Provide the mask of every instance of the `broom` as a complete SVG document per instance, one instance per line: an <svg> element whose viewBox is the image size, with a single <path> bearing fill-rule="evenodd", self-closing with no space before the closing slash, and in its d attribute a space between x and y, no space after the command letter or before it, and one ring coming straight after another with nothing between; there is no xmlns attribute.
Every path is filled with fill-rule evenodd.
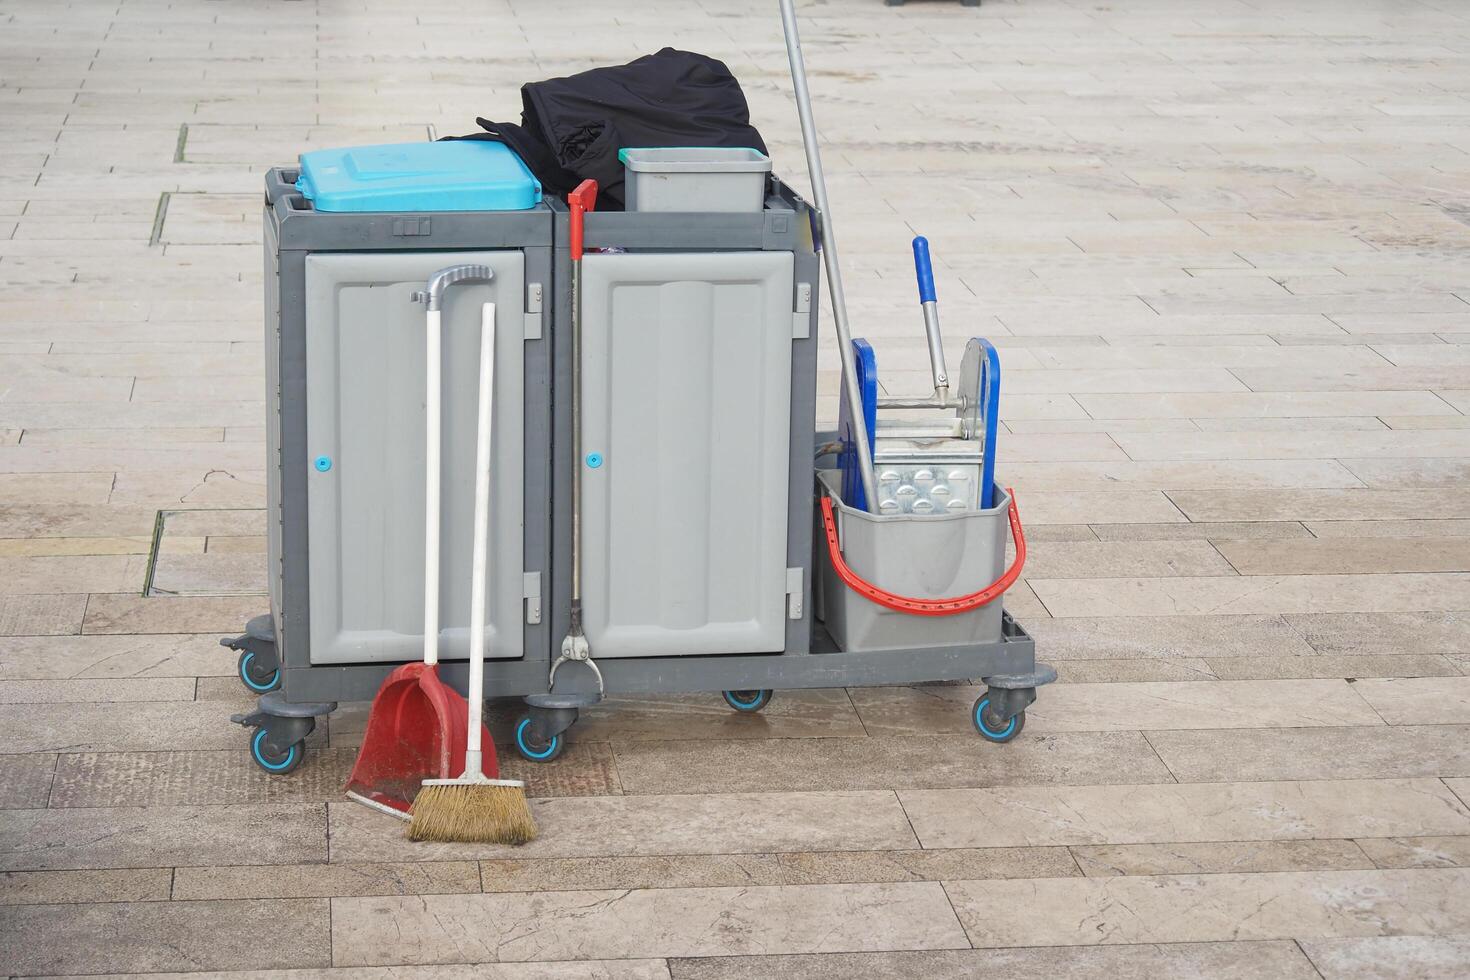
<svg viewBox="0 0 1470 980"><path fill-rule="evenodd" d="M494 365L495 327L495 305L486 303L482 314L472 575L467 741L464 773L457 779L425 779L413 803L408 836L417 841L519 844L533 840L538 833L521 781L487 778L483 773L482 727L484 680L485 604ZM493 742L487 747L493 758Z"/></svg>

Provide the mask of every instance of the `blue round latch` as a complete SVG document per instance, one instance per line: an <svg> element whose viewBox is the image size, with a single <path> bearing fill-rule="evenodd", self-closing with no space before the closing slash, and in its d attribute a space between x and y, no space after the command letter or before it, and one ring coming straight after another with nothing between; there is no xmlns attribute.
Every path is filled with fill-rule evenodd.
<svg viewBox="0 0 1470 980"><path fill-rule="evenodd" d="M599 453L593 452L586 455L586 465L590 468L595 469L601 467L604 461L603 456Z"/></svg>
<svg viewBox="0 0 1470 980"><path fill-rule="evenodd" d="M314 461L314 466L317 471L322 472L328 472L332 467L333 463L331 457L324 455L320 455Z"/></svg>

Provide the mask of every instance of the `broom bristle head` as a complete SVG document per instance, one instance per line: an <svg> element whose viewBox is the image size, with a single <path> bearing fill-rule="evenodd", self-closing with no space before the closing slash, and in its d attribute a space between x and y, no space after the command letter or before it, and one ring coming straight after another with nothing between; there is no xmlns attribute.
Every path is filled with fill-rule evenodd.
<svg viewBox="0 0 1470 980"><path fill-rule="evenodd" d="M409 838L416 841L511 844L523 844L535 839L538 831L522 786L467 784L427 785L421 788L414 801L408 833Z"/></svg>

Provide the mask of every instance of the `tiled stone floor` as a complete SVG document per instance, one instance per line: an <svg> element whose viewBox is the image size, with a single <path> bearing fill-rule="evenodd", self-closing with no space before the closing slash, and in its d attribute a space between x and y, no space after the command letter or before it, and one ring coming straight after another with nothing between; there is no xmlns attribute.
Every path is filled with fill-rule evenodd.
<svg viewBox="0 0 1470 980"><path fill-rule="evenodd" d="M802 7L857 332L875 339L890 389L919 391L925 374L907 239L931 237L952 358L971 333L994 338L1006 361L1002 476L1017 487L1034 546L1026 583L1008 601L1064 676L1035 706L1020 741L996 748L966 730L970 686L781 693L763 716L735 717L710 696L629 700L587 713L564 760L528 771L544 836L526 849L416 845L339 795L364 712L349 705L319 733L309 765L287 780L255 773L227 716L248 703L215 639L257 612L263 471L258 207L262 172L308 148L471 131L474 117L515 118L518 83L677 45L725 58L741 78L782 173L799 180L802 165L774 2L205 2L0 0L0 880L0 975L194 973L455 980L879 977L1464 977L1470 966L1470 9L1462 0L985 0L985 5L831 0ZM160 585L178 596L140 597L158 511L170 511ZM823 416L832 415L836 361L825 357Z"/></svg>

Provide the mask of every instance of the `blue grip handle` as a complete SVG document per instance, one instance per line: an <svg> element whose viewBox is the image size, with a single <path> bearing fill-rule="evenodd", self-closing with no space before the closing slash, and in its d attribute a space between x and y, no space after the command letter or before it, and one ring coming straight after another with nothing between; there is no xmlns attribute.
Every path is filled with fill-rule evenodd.
<svg viewBox="0 0 1470 980"><path fill-rule="evenodd" d="M936 301L936 295L928 241L924 236L916 236L912 243L919 293L921 304Z"/></svg>

